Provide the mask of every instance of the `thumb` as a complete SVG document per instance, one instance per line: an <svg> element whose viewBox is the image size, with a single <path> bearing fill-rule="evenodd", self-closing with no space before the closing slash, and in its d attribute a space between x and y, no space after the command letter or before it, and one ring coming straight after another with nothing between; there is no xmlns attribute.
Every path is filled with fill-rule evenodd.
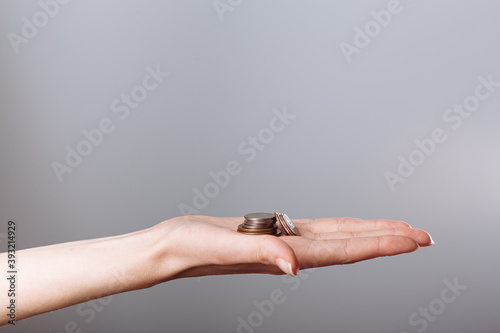
<svg viewBox="0 0 500 333"><path fill-rule="evenodd" d="M299 267L298 260L293 250L290 245L278 237L267 235L261 235L257 236L253 235L241 235L244 237L251 238L251 241L247 243L249 247L249 258L247 258L253 262L258 262L258 263L275 265L286 274L293 276L296 276Z"/></svg>

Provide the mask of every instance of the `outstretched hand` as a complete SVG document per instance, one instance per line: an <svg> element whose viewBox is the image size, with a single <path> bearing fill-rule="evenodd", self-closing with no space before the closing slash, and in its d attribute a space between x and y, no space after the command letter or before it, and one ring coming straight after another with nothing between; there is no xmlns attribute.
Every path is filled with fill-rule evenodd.
<svg viewBox="0 0 500 333"><path fill-rule="evenodd" d="M255 273L282 274L296 275L299 269L352 263L384 256L389 256L416 251L420 246L429 246L433 244L431 236L425 231L411 228L406 222L383 220L364 220L353 218L330 218L293 220L302 236L247 235L236 232L237 227L244 219L240 217L230 218L199 216L183 216L166 221L150 229L164 235L166 241L174 245L174 256L178 265L176 274L167 279L209 275Z"/></svg>
<svg viewBox="0 0 500 333"><path fill-rule="evenodd" d="M334 218L294 221L302 236L247 235L235 231L244 218L225 218L202 216L184 216L165 221L150 228L123 235L63 243L21 250L17 253L22 259L22 272L18 281L19 289L18 302L23 305L17 309L16 321L22 319L105 296L149 287L173 279L208 275L258 273L296 275L299 269L351 263L383 256L388 256L415 251L421 246L433 245L430 235L423 230L413 229L405 222L382 220L364 220L349 218ZM0 253L0 268L7 272L7 253ZM1 306L9 306L9 300L6 292L0 299ZM4 290L8 290L8 281L4 279L0 286ZM6 325L9 319L5 315L0 324Z"/></svg>

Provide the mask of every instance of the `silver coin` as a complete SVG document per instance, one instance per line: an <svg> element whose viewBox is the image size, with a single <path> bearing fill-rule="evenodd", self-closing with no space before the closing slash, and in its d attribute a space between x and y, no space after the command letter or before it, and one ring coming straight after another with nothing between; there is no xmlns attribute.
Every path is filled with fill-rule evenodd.
<svg viewBox="0 0 500 333"><path fill-rule="evenodd" d="M272 221L274 222L276 218L274 214L270 213L249 213L251 214L246 214L244 217L246 221L250 221L261 222L265 221L269 222Z"/></svg>
<svg viewBox="0 0 500 333"><path fill-rule="evenodd" d="M296 229L296 227L292 220L287 216L289 215L284 214L282 215L285 221L288 225L289 226L290 226L292 230Z"/></svg>
<svg viewBox="0 0 500 333"><path fill-rule="evenodd" d="M293 222L286 214L276 213L277 219L278 220L281 227L287 236L288 235L298 236L301 234L300 233Z"/></svg>
<svg viewBox="0 0 500 333"><path fill-rule="evenodd" d="M282 214L278 212L275 212L276 217L278 225L285 235L290 235L290 231L287 225L284 221L282 217Z"/></svg>
<svg viewBox="0 0 500 333"><path fill-rule="evenodd" d="M269 234L278 236L281 233L278 229L276 225L276 215L269 213L251 213L245 215L243 223L239 225L237 231L242 233L255 235L264 234Z"/></svg>

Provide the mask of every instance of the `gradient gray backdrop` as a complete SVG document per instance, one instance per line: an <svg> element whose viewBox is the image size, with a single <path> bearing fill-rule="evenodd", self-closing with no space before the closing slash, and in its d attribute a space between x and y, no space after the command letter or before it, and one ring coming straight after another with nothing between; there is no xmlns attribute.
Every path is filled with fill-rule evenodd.
<svg viewBox="0 0 500 333"><path fill-rule="evenodd" d="M238 316L247 320L256 309L254 303L269 299L271 290L280 289L286 298L260 326L252 329L256 332L417 332L423 325L412 326L408 319L421 307L437 306L447 279L467 286L423 331L428 332L500 332L498 269L500 198L500 88L454 131L443 119L446 110L474 93L480 75L500 82L500 3L496 1L401 1L402 11L348 63L341 50L341 42L353 44L355 30L374 20L371 12L386 9L390 1L335 2L331 1L235 1L221 19L211 1L73 1L59 7L59 11L16 53L9 40L8 33L22 34L23 16L30 20L42 9L37 1L1 0L0 13L0 219L4 238L8 219L17 219L19 248L25 248L131 232L179 215L181 202L191 205L195 190L212 181L208 172L222 170L230 160L238 160L243 170L199 213L216 216L240 216L253 211L282 211L295 218L343 216L403 220L432 234L437 245L410 254L350 265L319 269L293 281L274 276L255 275L196 278L169 282L150 289L116 295L93 316L79 312L76 306L23 321L3 331L64 333L67 322L74 322L82 332L237 332ZM78 167L59 182L50 164L54 161L64 162L66 145L74 148L83 137L82 130L96 128L102 118L111 118L116 128ZM416 148L414 141L428 138L436 127L444 128L448 139L392 192L383 173L397 171L399 155L407 158ZM157 67L170 75L123 121L111 109L112 102L141 83L147 67ZM297 117L248 163L237 146L269 125L274 109L285 109Z"/></svg>

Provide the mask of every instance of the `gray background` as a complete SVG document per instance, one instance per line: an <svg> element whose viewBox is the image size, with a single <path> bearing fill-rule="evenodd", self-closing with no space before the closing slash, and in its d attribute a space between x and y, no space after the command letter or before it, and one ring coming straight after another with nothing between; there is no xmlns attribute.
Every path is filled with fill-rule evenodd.
<svg viewBox="0 0 500 333"><path fill-rule="evenodd" d="M244 170L199 213L217 216L240 216L252 211L284 211L293 218L340 216L402 220L430 232L437 244L413 254L315 270L292 282L281 277L257 275L197 278L174 281L146 290L117 295L91 320L72 307L20 322L4 331L41 332L64 332L67 321L74 321L82 332L237 332L238 316L246 319L256 308L252 302L266 300L273 289L283 290L286 299L254 332L415 332L423 326L410 326L409 317L421 307L428 307L455 278L468 288L425 328L425 332L498 332L500 328L498 279L500 172L499 155L500 90L494 93L455 131L442 118L447 108L473 94L480 75L500 81L498 32L500 5L497 1L401 1L402 11L348 64L339 46L341 42L353 43L354 29L374 20L369 12L386 9L389 1L338 2L328 1L243 1L220 19L211 1L74 1L66 5L16 54L6 36L10 31L20 35L24 17L30 19L41 8L37 1L1 1L0 6L0 220L17 219L19 247L23 248L131 232L179 215L179 203L192 204L193 191L211 181L208 172L222 170L228 161L237 160ZM116 127L71 174L58 181L50 163L64 161L66 145L73 147L83 138L81 130L95 128L103 117L112 119ZM392 192L384 179L384 172L397 172L399 155L406 157L417 148L413 140L427 138L437 126L444 129L449 138ZM122 121L111 110L111 102L142 82L146 67L158 65L171 75ZM269 125L273 108L284 109L297 117L249 163L237 150L239 144Z"/></svg>

